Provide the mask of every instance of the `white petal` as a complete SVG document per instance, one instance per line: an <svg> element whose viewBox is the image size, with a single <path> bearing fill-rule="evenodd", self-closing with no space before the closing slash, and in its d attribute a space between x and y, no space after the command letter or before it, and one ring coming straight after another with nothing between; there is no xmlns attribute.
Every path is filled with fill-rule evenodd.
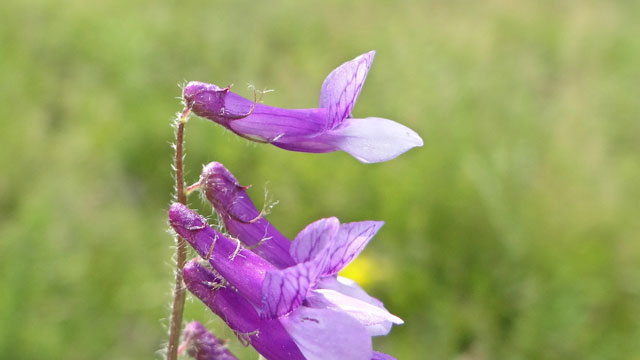
<svg viewBox="0 0 640 360"><path fill-rule="evenodd" d="M315 309L301 306L289 315L281 318L281 322L307 360L341 360L345 359L358 360L371 360L373 355L371 340L364 327L353 318L346 314L328 309Z"/></svg>
<svg viewBox="0 0 640 360"><path fill-rule="evenodd" d="M414 147L418 147L423 145L423 140L416 132L405 126L391 120L381 118L371 117L362 119L346 119L341 126L331 131L327 132L325 141L332 144L337 148L350 154L363 163L373 163L387 161L396 157Z"/></svg>
<svg viewBox="0 0 640 360"><path fill-rule="evenodd" d="M366 327L370 336L379 336L388 334L393 323L398 324L402 324L403 320L388 312L385 308L370 304L367 302L348 296L336 291L327 289L317 289L310 294L307 298L308 306L316 308L326 308L341 311L351 316L361 324Z"/></svg>

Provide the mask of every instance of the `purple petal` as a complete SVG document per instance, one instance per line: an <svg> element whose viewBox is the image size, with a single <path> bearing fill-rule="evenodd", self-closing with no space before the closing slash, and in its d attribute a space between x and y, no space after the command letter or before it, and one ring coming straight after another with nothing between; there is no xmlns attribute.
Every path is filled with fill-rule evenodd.
<svg viewBox="0 0 640 360"><path fill-rule="evenodd" d="M327 77L322 85L320 97L320 107L328 109L330 120L330 128L333 128L340 124L345 118L351 117L351 112L361 90L374 57L376 51L371 51L346 62L331 72Z"/></svg>
<svg viewBox="0 0 640 360"><path fill-rule="evenodd" d="M249 317L243 316L235 316L236 312L243 313L251 313L256 311L250 303L233 289L225 285L215 274L205 267L194 260L187 263L183 269L183 276L187 289L199 299L214 312L224 319L227 324L235 330L242 333L247 333L259 330L259 322L255 321Z"/></svg>
<svg viewBox="0 0 640 360"><path fill-rule="evenodd" d="M185 326L183 334L184 341L180 346L178 350L179 354L186 350L189 355L190 356L198 360L238 360L227 348L225 342L221 341L208 330L198 321L193 321Z"/></svg>
<svg viewBox="0 0 640 360"><path fill-rule="evenodd" d="M337 273L357 257L364 248L382 226L385 222L377 221L363 221L359 222L348 223L340 225L339 230L332 243L332 247L329 256L328 263L322 275L332 275Z"/></svg>
<svg viewBox="0 0 640 360"><path fill-rule="evenodd" d="M387 313L389 313L381 301L371 296L365 291L354 281L344 277L338 276L336 277L325 277L318 283L317 288L320 289L327 289L336 291L342 294L359 300L376 307ZM381 335L386 334L391 330L393 318L379 325L375 325L368 328L369 333L373 336L378 336L373 334L379 334Z"/></svg>
<svg viewBox="0 0 640 360"><path fill-rule="evenodd" d="M281 141L286 142L288 137L294 137L314 135L327 128L327 118L325 109L287 109L279 108L258 104L249 116L229 123L229 128L235 133L256 141L269 142Z"/></svg>
<svg viewBox="0 0 640 360"><path fill-rule="evenodd" d="M355 319L362 325L366 327L367 331L370 336L376 336L387 335L391 328L392 324L403 324L403 320L390 313L385 309L355 298L345 295L333 290L323 289L316 289L306 299L307 306L314 308L325 308L343 312L349 315Z"/></svg>
<svg viewBox="0 0 640 360"><path fill-rule="evenodd" d="M232 92L227 88L221 88L216 85L193 81L183 89L183 97L187 106L197 115L211 120L225 127L240 136L254 141L265 142L272 142L278 139L293 136L306 136L318 133L328 127L328 119L325 109L285 109L259 104L254 100L250 100Z"/></svg>
<svg viewBox="0 0 640 360"><path fill-rule="evenodd" d="M240 185L234 176L221 164L213 161L204 168L199 181L200 185L204 187L206 196L223 219L228 232L248 246L252 247L253 252L280 268L285 268L296 264L289 254L291 242L269 223L256 208L246 192L246 187Z"/></svg>
<svg viewBox="0 0 640 360"><path fill-rule="evenodd" d="M390 355L383 353L374 351L371 360L396 360L396 358L395 358Z"/></svg>
<svg viewBox="0 0 640 360"><path fill-rule="evenodd" d="M235 290L229 287L221 287L208 281L216 276L203 266L192 260L184 267L183 274L187 288L202 301L215 313L223 319L229 326L246 340L247 339L256 350L268 359L279 360L305 360L302 354L278 319L261 319L254 307L242 296Z"/></svg>
<svg viewBox="0 0 640 360"><path fill-rule="evenodd" d="M407 127L391 120L373 117L361 119L348 119L339 127L328 132L323 136L326 143L332 144L338 149L347 152L363 163L373 163L387 161L392 159L400 155L413 147L418 147L423 145L423 141L419 135L414 131Z"/></svg>
<svg viewBox="0 0 640 360"><path fill-rule="evenodd" d="M197 251L200 256L208 260L212 267L225 279L236 288L249 300L258 306L262 303L261 289L265 272L276 269L276 267L252 252L242 248L238 248L237 242L231 240L210 227L202 217L182 204L175 203L170 206L169 214L171 227L181 236Z"/></svg>
<svg viewBox="0 0 640 360"><path fill-rule="evenodd" d="M290 247L290 256L298 263L310 261L317 257L324 251L329 251L328 246L330 246L339 230L340 224L337 218L333 217L315 221L303 229L296 237Z"/></svg>
<svg viewBox="0 0 640 360"><path fill-rule="evenodd" d="M371 296L354 281L348 278L340 276L333 276L331 277L325 277L318 283L317 287L323 289L328 289L337 291L343 294L366 302L377 307L384 308L384 304L379 300Z"/></svg>
<svg viewBox="0 0 640 360"><path fill-rule="evenodd" d="M345 359L356 360L370 360L373 354L371 340L364 327L351 317L343 313L325 309L313 309L302 306L287 316L282 318L281 322L304 355L307 360L341 360Z"/></svg>
<svg viewBox="0 0 640 360"><path fill-rule="evenodd" d="M266 272L262 286L262 306L261 316L264 318L273 318L282 316L296 309L305 299L309 291L316 283L325 262L308 261L283 270L277 270Z"/></svg>

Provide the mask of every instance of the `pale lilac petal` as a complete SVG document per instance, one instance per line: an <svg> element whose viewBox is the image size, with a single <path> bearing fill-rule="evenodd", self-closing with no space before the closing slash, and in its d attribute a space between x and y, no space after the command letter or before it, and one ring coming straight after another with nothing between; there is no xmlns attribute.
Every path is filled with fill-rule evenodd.
<svg viewBox="0 0 640 360"><path fill-rule="evenodd" d="M289 250L292 258L299 263L310 261L319 256L321 252L330 250L328 248L339 230L340 226L339 219L332 217L315 221L303 229L295 238Z"/></svg>
<svg viewBox="0 0 640 360"><path fill-rule="evenodd" d="M318 263L314 261L309 261L281 270L270 271L266 273L262 286L262 303L261 316L264 318L275 318L289 313L297 308L305 299L309 291L316 283L321 272L323 263Z"/></svg>
<svg viewBox="0 0 640 360"><path fill-rule="evenodd" d="M359 222L348 223L340 225L338 232L334 239L329 256L328 263L322 275L332 275L337 273L341 270L360 254L360 253L382 226L385 223L381 221L363 221Z"/></svg>
<svg viewBox="0 0 640 360"><path fill-rule="evenodd" d="M338 149L347 152L363 163L373 163L387 161L396 157L414 147L418 147L423 145L423 140L416 132L405 126L391 120L373 117L361 119L348 119L339 127L326 133L324 141L332 144Z"/></svg>
<svg viewBox="0 0 640 360"><path fill-rule="evenodd" d="M392 356L384 353L374 351L371 360L395 360L397 359Z"/></svg>
<svg viewBox="0 0 640 360"><path fill-rule="evenodd" d="M325 308L343 312L353 317L361 324L367 328L367 331L370 336L376 336L387 335L391 328L392 324L403 324L403 320L390 313L385 309L368 303L333 290L323 289L317 289L308 295L305 304L310 307L315 308Z"/></svg>
<svg viewBox="0 0 640 360"><path fill-rule="evenodd" d="M330 277L324 277L317 285L318 288L334 290L348 296L353 297L379 307L384 308L383 302L371 296L354 281L348 278L340 276L334 276Z"/></svg>
<svg viewBox="0 0 640 360"><path fill-rule="evenodd" d="M354 281L348 278L338 276L336 277L325 277L318 283L317 288L320 289L327 289L336 291L342 293L342 294L359 300L371 305L379 308L388 313L388 311L384 306L383 302L371 296ZM385 334L389 332L392 326L392 322L390 321L385 323L378 329L376 331L381 334ZM371 333L373 332L373 328L367 330Z"/></svg>
<svg viewBox="0 0 640 360"><path fill-rule="evenodd" d="M314 309L303 306L280 320L282 324L298 346L307 360L341 360L345 359L356 360L371 360L373 354L371 340L364 327L349 315L327 309Z"/></svg>
<svg viewBox="0 0 640 360"><path fill-rule="evenodd" d="M351 117L351 112L362 88L376 51L371 51L346 62L331 72L324 81L321 90L319 107L328 109L329 117L331 121L330 128L334 128L346 118Z"/></svg>

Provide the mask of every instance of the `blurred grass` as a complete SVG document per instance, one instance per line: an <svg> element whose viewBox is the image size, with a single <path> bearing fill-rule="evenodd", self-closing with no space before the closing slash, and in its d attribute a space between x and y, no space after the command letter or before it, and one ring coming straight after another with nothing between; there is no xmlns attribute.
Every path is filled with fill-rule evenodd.
<svg viewBox="0 0 640 360"><path fill-rule="evenodd" d="M164 341L170 298L172 242L165 219L171 193L171 118L179 109L180 84L195 79L223 85L233 83L242 94L247 83L276 90L265 98L267 104L290 107L315 107L322 79L338 64L373 48L379 52L353 115L392 118L419 131L427 144L385 164L361 165L344 153L317 155L293 153L240 140L207 121L193 118L187 126L187 180L195 181L203 164L215 160L225 163L243 183L255 185L250 194L262 200L265 183L271 196L281 202L269 217L289 237L316 218L335 215L346 221L382 218L387 224L349 272L362 278L368 290L407 322L374 344L401 359L640 359L640 87L640 3L629 1L448 1L302 2L292 1L97 2L33 0L4 0L0 5L0 102L4 117L0 130L0 289L0 354L7 359L136 359L157 357ZM203 320L227 338L233 335L197 302L189 302L185 318ZM230 347L244 358L256 356L233 340ZM194 198L191 203L209 214L211 210Z"/></svg>

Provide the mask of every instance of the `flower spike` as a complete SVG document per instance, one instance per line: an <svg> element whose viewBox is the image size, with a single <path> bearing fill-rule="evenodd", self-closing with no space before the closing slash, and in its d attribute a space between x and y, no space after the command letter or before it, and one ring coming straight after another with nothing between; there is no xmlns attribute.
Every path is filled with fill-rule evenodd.
<svg viewBox="0 0 640 360"><path fill-rule="evenodd" d="M261 245L251 250L279 268L286 268L296 264L315 260L325 262L312 269L321 271L316 288L316 295L322 295L313 299L307 295L318 306L342 307L363 322L371 336L387 335L393 324L403 324L402 320L389 312L380 301L370 296L353 281L336 275L358 255L383 225L382 221L366 221L342 224L335 218L322 219L311 224L301 231L292 243L264 218L253 224L236 222L228 216L229 211L241 214L253 215L258 212L245 190L238 191L236 178L220 163L215 162L205 166L199 182L205 184L202 188L208 199L223 219L229 233L247 245L254 245L258 238L268 237L272 247ZM291 298L279 305L271 305L268 301L277 302L280 298L274 290L289 284L286 273L274 273L269 276L269 281L263 284L263 292L271 292L266 301L263 297L263 304L267 309L263 316L270 317L286 312L289 306L297 304L298 300ZM305 266L298 266L296 270L288 270L289 274L293 272L305 280ZM345 295L344 301L338 299L341 295ZM358 305L353 305L350 301L357 301ZM294 295L284 293L285 297Z"/></svg>

